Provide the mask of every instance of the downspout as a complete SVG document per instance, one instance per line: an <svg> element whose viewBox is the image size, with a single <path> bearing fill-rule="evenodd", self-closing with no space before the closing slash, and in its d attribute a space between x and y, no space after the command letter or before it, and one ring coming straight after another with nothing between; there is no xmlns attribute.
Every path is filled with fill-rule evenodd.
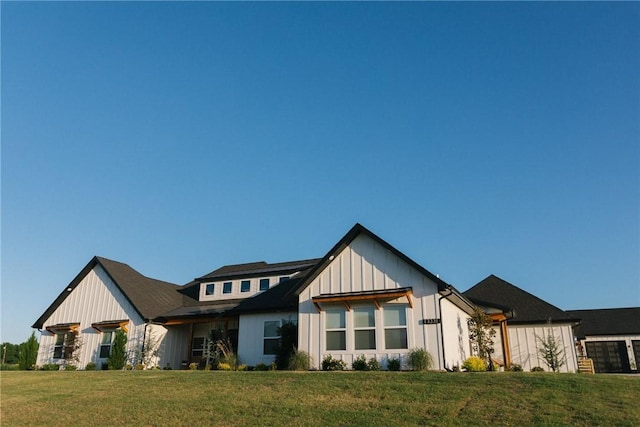
<svg viewBox="0 0 640 427"><path fill-rule="evenodd" d="M449 286L445 289L449 292L445 294L440 294L440 298L438 300L438 307L440 320L439 325L440 323L440 337L441 345L442 363L443 363L442 367L446 370L445 346L444 337L443 325L442 312L442 308L441 303L442 299L452 294L453 292Z"/></svg>
<svg viewBox="0 0 640 427"><path fill-rule="evenodd" d="M145 344L146 340L146 336L148 324L146 321L145 324L143 335L143 338L140 355L140 358L144 359ZM142 363L142 361L137 361L138 363Z"/></svg>

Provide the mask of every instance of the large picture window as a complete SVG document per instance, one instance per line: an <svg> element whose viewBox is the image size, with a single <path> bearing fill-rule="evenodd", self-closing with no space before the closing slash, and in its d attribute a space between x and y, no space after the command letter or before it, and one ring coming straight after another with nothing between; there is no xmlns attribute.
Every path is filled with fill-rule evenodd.
<svg viewBox="0 0 640 427"><path fill-rule="evenodd" d="M408 349L407 336L406 307L403 305L385 305L383 309L384 319L385 345L385 349Z"/></svg>
<svg viewBox="0 0 640 427"><path fill-rule="evenodd" d="M326 350L346 350L346 323L345 308L334 308L332 309L327 309L325 313L326 317L326 322L325 326L326 330Z"/></svg>
<svg viewBox="0 0 640 427"><path fill-rule="evenodd" d="M357 350L376 349L375 310L374 306L358 306L353 309L354 332L355 340L355 349Z"/></svg>

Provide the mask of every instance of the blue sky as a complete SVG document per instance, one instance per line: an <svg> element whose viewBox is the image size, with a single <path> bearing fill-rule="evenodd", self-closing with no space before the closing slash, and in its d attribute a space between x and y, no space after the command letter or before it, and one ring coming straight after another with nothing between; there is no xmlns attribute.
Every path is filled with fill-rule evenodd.
<svg viewBox="0 0 640 427"><path fill-rule="evenodd" d="M463 291L492 273L564 309L638 306L640 302L640 25L640 3L150 3L2 2L2 237L2 341L25 341L35 320L95 254L124 262L148 276L181 284L225 264L263 260L275 262L322 256L358 221L429 270Z"/></svg>

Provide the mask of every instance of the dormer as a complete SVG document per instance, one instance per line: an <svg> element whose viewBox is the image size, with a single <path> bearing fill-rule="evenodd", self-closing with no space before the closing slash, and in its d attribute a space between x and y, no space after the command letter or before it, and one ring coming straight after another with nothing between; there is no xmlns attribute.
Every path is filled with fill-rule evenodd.
<svg viewBox="0 0 640 427"><path fill-rule="evenodd" d="M254 296L275 286L284 280L294 277L302 271L315 265L321 259L304 260L270 264L263 261L250 263L224 266L210 273L195 280L199 285L199 301L214 301L232 299L242 299Z"/></svg>

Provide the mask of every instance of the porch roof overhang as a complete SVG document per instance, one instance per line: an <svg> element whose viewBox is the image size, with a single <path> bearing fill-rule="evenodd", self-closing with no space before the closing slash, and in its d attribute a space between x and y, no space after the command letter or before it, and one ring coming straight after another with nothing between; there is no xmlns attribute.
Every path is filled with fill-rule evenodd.
<svg viewBox="0 0 640 427"><path fill-rule="evenodd" d="M128 326L129 322L128 318L123 320L113 320L97 322L91 324L92 328L101 333L106 330L111 330L121 328L126 334L128 331Z"/></svg>
<svg viewBox="0 0 640 427"><path fill-rule="evenodd" d="M217 301L206 304L182 307L164 314L154 319L154 323L159 323L165 325L173 325L195 323L201 322L205 320L211 320L212 318L229 317L232 309L238 306L241 300L229 300L227 301Z"/></svg>
<svg viewBox="0 0 640 427"><path fill-rule="evenodd" d="M48 332L53 333L68 332L70 331L74 333L78 333L80 326L80 322L71 322L69 323L61 323L53 325L47 326L45 328Z"/></svg>
<svg viewBox="0 0 640 427"><path fill-rule="evenodd" d="M322 311L322 303L344 303L350 310L350 303L357 302L372 302L376 305L376 309L380 307L379 301L386 300L386 301L399 298L406 297L410 307L413 307L412 292L412 288L410 287L403 288L355 292L330 294L326 294L312 297L312 301L318 311Z"/></svg>

